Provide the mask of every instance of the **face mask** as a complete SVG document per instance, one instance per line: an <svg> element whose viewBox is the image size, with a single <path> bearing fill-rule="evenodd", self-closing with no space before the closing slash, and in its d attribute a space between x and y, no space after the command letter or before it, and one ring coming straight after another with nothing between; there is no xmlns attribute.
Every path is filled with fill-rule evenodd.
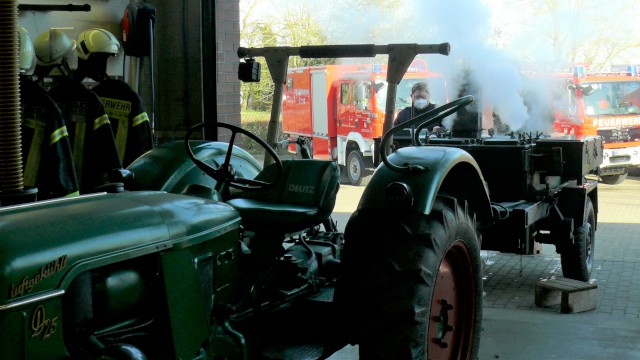
<svg viewBox="0 0 640 360"><path fill-rule="evenodd" d="M416 109L421 110L427 107L429 102L428 101L427 99L423 99L422 98L414 100L413 104Z"/></svg>

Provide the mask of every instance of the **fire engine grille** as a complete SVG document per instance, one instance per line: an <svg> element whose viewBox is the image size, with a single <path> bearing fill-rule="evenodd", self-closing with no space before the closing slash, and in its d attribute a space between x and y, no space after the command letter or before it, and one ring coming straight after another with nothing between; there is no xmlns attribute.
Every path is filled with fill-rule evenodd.
<svg viewBox="0 0 640 360"><path fill-rule="evenodd" d="M609 157L609 161L611 164L626 163L630 161L631 159L630 155L617 155L615 156L611 156Z"/></svg>

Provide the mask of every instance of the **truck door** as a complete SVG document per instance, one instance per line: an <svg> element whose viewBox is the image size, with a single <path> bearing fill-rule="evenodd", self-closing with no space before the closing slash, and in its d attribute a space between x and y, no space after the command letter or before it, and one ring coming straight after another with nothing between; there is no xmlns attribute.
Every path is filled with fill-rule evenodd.
<svg viewBox="0 0 640 360"><path fill-rule="evenodd" d="M361 133L366 138L371 138L370 112L371 85L369 81L358 81L354 83L352 100L352 104L354 107L354 117L355 121L354 125L357 131Z"/></svg>
<svg viewBox="0 0 640 360"><path fill-rule="evenodd" d="M311 72L311 79L312 99L311 103L312 107L312 111L313 137L329 137L327 102L327 82L326 80L327 76L325 70L317 70Z"/></svg>
<svg viewBox="0 0 640 360"><path fill-rule="evenodd" d="M341 81L338 88L339 94L336 106L336 115L338 122L339 135L347 135L355 126L355 106L352 97L353 83L349 81Z"/></svg>

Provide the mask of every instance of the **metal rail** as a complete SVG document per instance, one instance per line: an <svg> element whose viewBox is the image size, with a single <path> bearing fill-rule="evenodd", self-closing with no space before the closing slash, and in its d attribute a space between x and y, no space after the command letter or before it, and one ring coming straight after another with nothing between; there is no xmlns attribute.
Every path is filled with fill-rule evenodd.
<svg viewBox="0 0 640 360"><path fill-rule="evenodd" d="M416 55L421 54L433 54L450 55L450 43L430 44L413 44L392 44L384 45L364 44L342 45L326 45L291 47L286 46L278 47L247 48L239 47L237 51L238 58L265 57L274 84L285 84L289 57L294 56L305 58L342 58L373 57L384 54L389 55L387 75L388 86L383 134L392 128L393 123L397 86ZM270 120L267 137L267 144L275 144L277 140L277 132L282 100L283 86L275 86ZM268 163L268 157L265 157L265 167Z"/></svg>

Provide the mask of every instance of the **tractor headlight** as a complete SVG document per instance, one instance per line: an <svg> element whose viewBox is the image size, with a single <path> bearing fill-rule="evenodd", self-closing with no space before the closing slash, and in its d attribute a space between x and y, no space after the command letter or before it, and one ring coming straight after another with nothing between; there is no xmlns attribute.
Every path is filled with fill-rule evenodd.
<svg viewBox="0 0 640 360"><path fill-rule="evenodd" d="M409 206L413 205L414 200L411 188L407 184L400 182L393 182L387 186L385 194L387 202L391 205L396 206Z"/></svg>

